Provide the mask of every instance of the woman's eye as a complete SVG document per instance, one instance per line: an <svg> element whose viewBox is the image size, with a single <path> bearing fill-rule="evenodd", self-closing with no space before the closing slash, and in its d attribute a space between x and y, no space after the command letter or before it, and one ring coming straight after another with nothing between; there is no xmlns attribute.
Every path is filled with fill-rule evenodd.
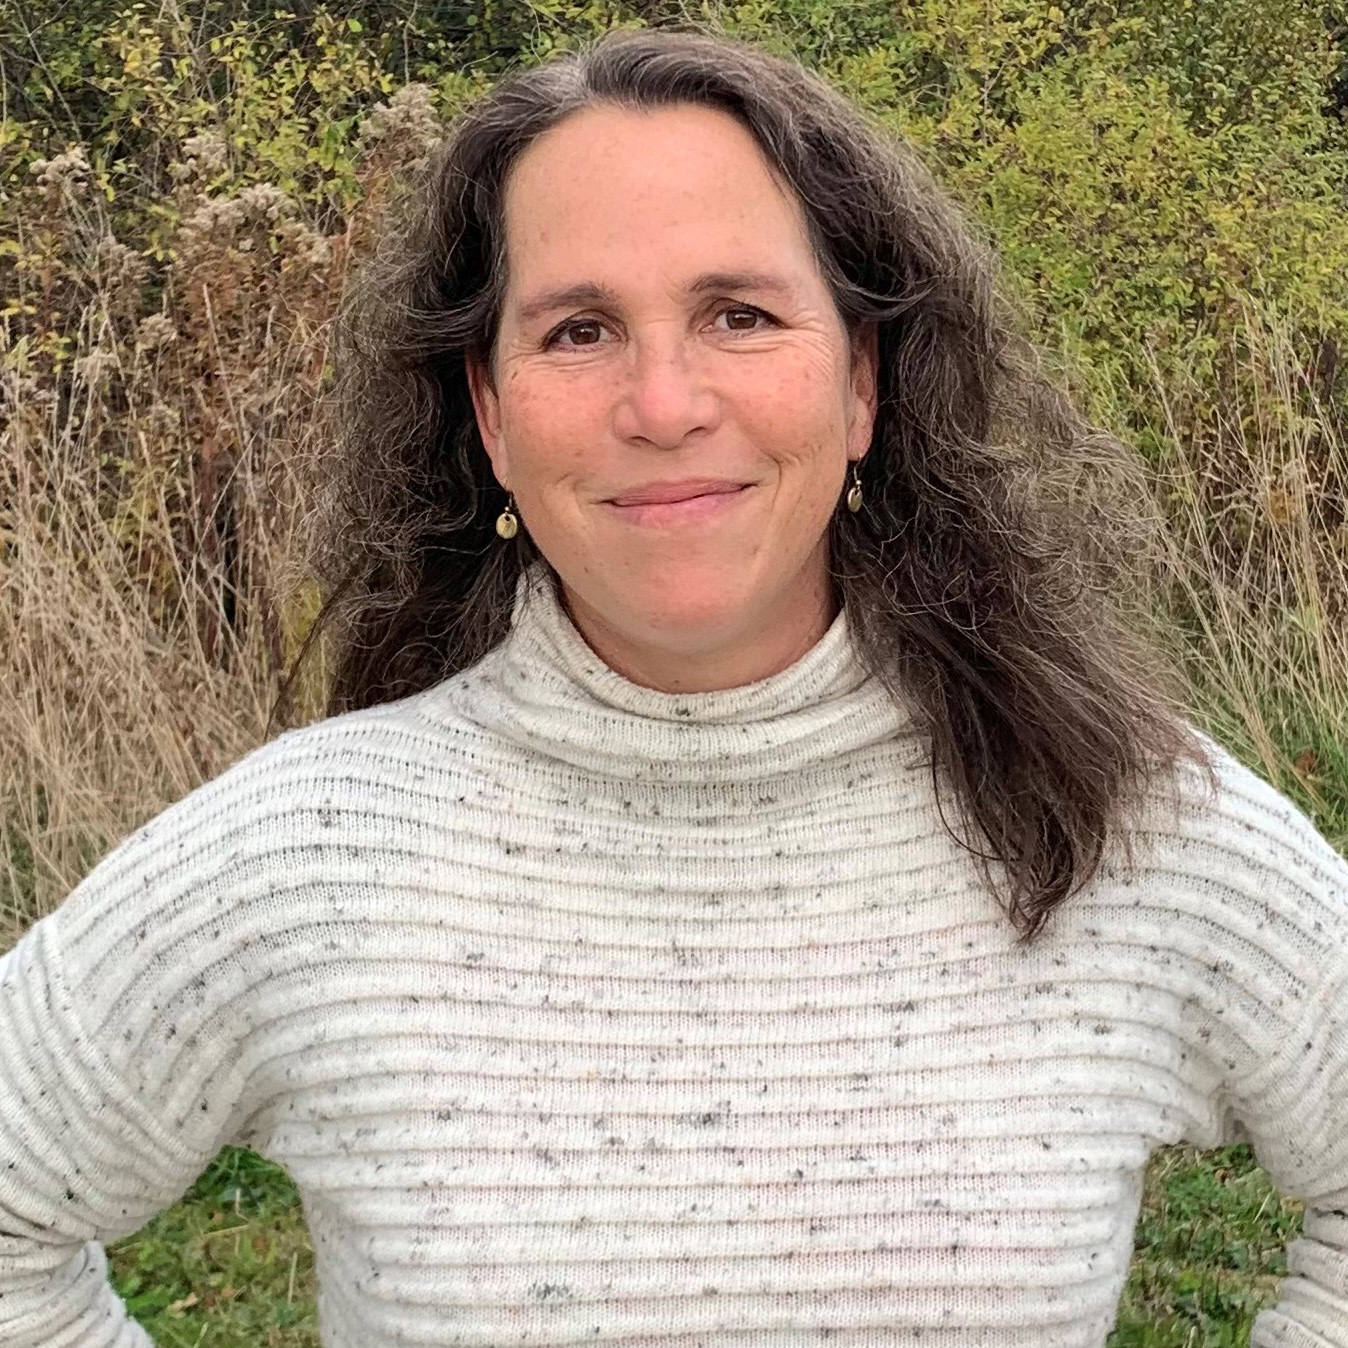
<svg viewBox="0 0 1348 1348"><path fill-rule="evenodd" d="M558 328L546 341L546 347L567 346L574 348L598 344L597 338L593 342L584 336L594 330L603 330L604 324L598 319L578 319L572 320ZM717 318L728 315L736 319L748 318L755 321L745 325L732 325L728 331L753 332L758 330L757 320L773 322L768 314L752 306L740 304L724 305L716 314ZM571 340L563 343L563 338L570 336Z"/></svg>
<svg viewBox="0 0 1348 1348"><path fill-rule="evenodd" d="M561 339L565 336L590 329L594 329L602 327L598 320L588 319L574 320L564 325L548 338L546 346L551 347L561 344ZM572 342L566 345L590 345L594 343L582 341L578 343Z"/></svg>
<svg viewBox="0 0 1348 1348"><path fill-rule="evenodd" d="M747 316L753 319L762 319L767 320L768 316L762 311L751 306L741 305L734 305L723 308L718 312L718 316L724 315ZM757 329L754 325L747 327L732 327L731 331L753 331Z"/></svg>

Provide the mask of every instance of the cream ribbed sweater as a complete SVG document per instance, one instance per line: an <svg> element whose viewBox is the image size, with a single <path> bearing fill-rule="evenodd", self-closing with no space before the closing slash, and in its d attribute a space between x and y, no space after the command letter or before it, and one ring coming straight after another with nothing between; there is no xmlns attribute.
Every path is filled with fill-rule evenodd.
<svg viewBox="0 0 1348 1348"><path fill-rule="evenodd" d="M1250 1141L1276 1183L1308 1204L1278 1307L1259 1316L1254 1346L1348 1346L1348 867L1291 803L1218 749L1222 797L1204 800L1197 773L1182 772L1179 814L1156 805L1133 879L1115 861L1024 950L939 815L922 735L852 659L845 613L798 663L759 684L687 697L638 688L594 657L546 584L521 589L510 639L475 667L416 697L321 722L273 740L127 837L0 965L0 1343L98 1348L146 1343L108 1289L101 1242L133 1231L180 1196L223 1143L245 1144L286 1166L300 1189L316 1252L321 1338L334 1348L399 1344L763 1348L829 1341L836 1348L1100 1348L1116 1319L1149 1154L1161 1144Z"/></svg>

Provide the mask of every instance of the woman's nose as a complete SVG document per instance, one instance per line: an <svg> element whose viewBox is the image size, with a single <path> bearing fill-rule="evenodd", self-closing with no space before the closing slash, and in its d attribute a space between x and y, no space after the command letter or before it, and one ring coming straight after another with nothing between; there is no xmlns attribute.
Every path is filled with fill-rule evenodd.
<svg viewBox="0 0 1348 1348"><path fill-rule="evenodd" d="M642 439L663 448L677 448L695 431L709 427L715 417L715 399L704 364L681 334L668 332L634 339L623 375L615 412L615 430L623 439Z"/></svg>

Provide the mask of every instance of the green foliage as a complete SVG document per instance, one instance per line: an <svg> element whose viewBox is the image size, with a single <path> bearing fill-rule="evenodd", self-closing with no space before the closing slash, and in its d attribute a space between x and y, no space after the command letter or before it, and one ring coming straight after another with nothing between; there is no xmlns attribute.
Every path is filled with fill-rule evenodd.
<svg viewBox="0 0 1348 1348"><path fill-rule="evenodd" d="M1342 332L1348 315L1348 220L1334 203L1348 158L1314 150L1290 126L1281 133L1240 124L1212 132L1196 128L1190 115L1174 101L1160 75L1135 75L1116 57L1080 55L1058 62L1017 99L1014 116L952 170L961 192L990 221L1007 268L1037 300L1041 316L1057 315L1079 360L1100 379L1137 388L1147 383L1142 362L1148 349L1156 353L1164 374L1187 369L1206 381L1217 380L1219 353L1239 327L1242 301L1260 299Z"/></svg>
<svg viewBox="0 0 1348 1348"><path fill-rule="evenodd" d="M145 183L162 191L168 186L160 177L163 147L177 146L209 127L228 145L228 162L203 184L208 191L233 183L267 182L302 200L343 213L360 193L354 171L354 151L359 114L395 88L395 81L361 39L358 23L317 12L301 46L293 44L286 13L270 23L236 20L210 39L203 54L184 16L136 3L96 43L93 82L105 99L106 128L94 139L95 161L107 174L110 199Z"/></svg>
<svg viewBox="0 0 1348 1348"><path fill-rule="evenodd" d="M1011 289L1049 348L1064 350L1082 371L1088 399L1144 444L1152 361L1164 377L1180 373L1208 384L1212 397L1190 408L1179 433L1195 433L1215 415L1220 394L1249 355L1240 345L1243 307L1253 300L1295 317L1307 341L1348 341L1348 216L1342 205L1348 174L1348 127L1333 114L1326 90L1348 63L1319 6L1306 0L1184 0L1163 9L1153 0L1054 4L1031 0L989 8L982 0L904 0L896 6L866 2L840 10L808 0L748 0L716 11L729 28L800 56L916 146L1000 252ZM1333 402L1336 388L1326 383L1316 392Z"/></svg>
<svg viewBox="0 0 1348 1348"><path fill-rule="evenodd" d="M1236 122L1286 130L1289 119L1313 128L1321 119L1321 105L1329 81L1344 60L1324 7L1299 0L1176 0L1163 6L1152 0L1087 1L1079 6L1068 0L1068 9L1092 12L1106 23L1116 18L1129 24L1133 69L1161 73L1177 104L1189 111L1196 125L1216 130Z"/></svg>
<svg viewBox="0 0 1348 1348"><path fill-rule="evenodd" d="M38 155L51 155L71 141L70 128L80 131L94 175L118 236L140 238L151 256L164 257L164 241L182 219L174 191L193 139L207 132L223 140L227 154L193 185L212 195L228 195L249 184L266 182L302 204L319 227L338 228L365 191L357 175L362 121L404 84L393 71L396 33L371 33L360 19L315 9L301 28L295 11L277 10L266 17L220 19L218 7L206 4L203 15L137 1L91 33L79 25L72 39L88 43L80 51L81 91L77 114L6 124L0 146L10 151L6 168L0 171L0 207ZM486 79L448 63L431 71L423 58L416 73L432 75L433 102L446 114L483 89ZM67 65L54 55L44 69L63 71ZM200 20L211 20L212 35L203 38ZM72 106L56 86L63 107Z"/></svg>

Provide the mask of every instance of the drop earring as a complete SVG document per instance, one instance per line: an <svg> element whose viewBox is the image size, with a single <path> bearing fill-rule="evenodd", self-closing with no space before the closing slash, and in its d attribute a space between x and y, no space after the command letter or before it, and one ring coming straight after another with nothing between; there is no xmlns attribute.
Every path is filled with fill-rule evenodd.
<svg viewBox="0 0 1348 1348"><path fill-rule="evenodd" d="M506 506L497 518L496 525L496 531L502 539L511 539L516 535L518 528L518 519L514 511L513 494L508 493L508 501Z"/></svg>
<svg viewBox="0 0 1348 1348"><path fill-rule="evenodd" d="M847 494L847 507L854 514L860 511L863 500L862 487L859 478L859 460L853 463L853 484Z"/></svg>

